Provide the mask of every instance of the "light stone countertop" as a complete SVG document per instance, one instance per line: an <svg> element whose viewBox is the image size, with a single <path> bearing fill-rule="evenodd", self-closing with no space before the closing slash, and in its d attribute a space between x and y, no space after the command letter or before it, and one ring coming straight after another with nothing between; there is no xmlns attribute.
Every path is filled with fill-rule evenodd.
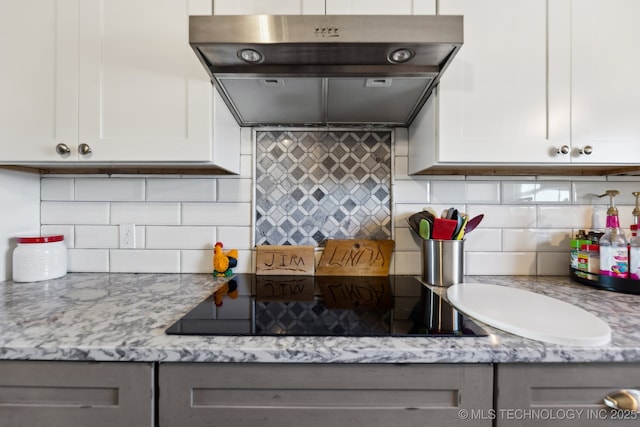
<svg viewBox="0 0 640 427"><path fill-rule="evenodd" d="M504 285L529 290L571 303L594 314L609 324L613 332L612 343L601 347L571 347L548 344L515 336L481 324L491 334L487 337L470 338L418 337L358 337L168 336L163 331L214 291L217 282L208 274L118 274L72 273L60 279L31 283L1 282L0 297L0 359L189 362L339 363L457 363L520 362L640 362L640 295L630 295L595 289L572 282L569 277L527 276L468 276L464 281Z"/></svg>

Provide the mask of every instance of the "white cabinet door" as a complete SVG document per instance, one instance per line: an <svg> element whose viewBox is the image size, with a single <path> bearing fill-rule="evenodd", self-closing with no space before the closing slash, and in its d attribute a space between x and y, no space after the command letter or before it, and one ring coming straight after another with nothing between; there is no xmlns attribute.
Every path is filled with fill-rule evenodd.
<svg viewBox="0 0 640 427"><path fill-rule="evenodd" d="M306 14L325 15L325 4L324 0L215 0L213 3L214 11L214 15L256 15L260 14L269 15L293 15Z"/></svg>
<svg viewBox="0 0 640 427"><path fill-rule="evenodd" d="M593 0L572 1L572 116L573 162L636 164L640 163L640 54L640 27L637 22L640 15L640 3L636 0L615 0L604 2ZM580 155L580 150L587 146L592 147L592 155Z"/></svg>
<svg viewBox="0 0 640 427"><path fill-rule="evenodd" d="M557 154L558 147L570 144L570 75L569 0L556 0L549 2L534 0L440 0L439 13L445 15L464 15L464 45L441 79L438 98L439 127L437 160L442 163L468 163L501 164L570 162L570 156Z"/></svg>
<svg viewBox="0 0 640 427"><path fill-rule="evenodd" d="M75 148L78 134L77 87L77 39L78 18L77 14L78 0L1 0L0 5L0 55L2 62L0 69L0 162L77 160ZM62 157L56 153L56 144L65 144L75 151Z"/></svg>
<svg viewBox="0 0 640 427"><path fill-rule="evenodd" d="M404 15L435 14L436 8L436 0L326 0L326 13L329 15L347 15L351 14L374 15L378 14L387 15Z"/></svg>
<svg viewBox="0 0 640 427"><path fill-rule="evenodd" d="M189 10L191 1L122 0L96 1L80 1L79 143L91 146L91 153L79 156L82 160L95 162L116 161L176 162L185 161L203 161L211 158L212 87L206 73L188 44L188 15L198 11Z"/></svg>

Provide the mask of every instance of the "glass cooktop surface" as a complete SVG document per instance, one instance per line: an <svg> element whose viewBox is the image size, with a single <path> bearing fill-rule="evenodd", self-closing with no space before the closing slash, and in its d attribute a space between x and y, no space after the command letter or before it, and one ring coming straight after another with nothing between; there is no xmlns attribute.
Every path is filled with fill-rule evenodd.
<svg viewBox="0 0 640 427"><path fill-rule="evenodd" d="M204 300L166 330L169 335L252 335L275 336L374 336L471 337L487 336L487 332L428 287L412 276L359 277L311 276L258 276L250 274L238 274L222 287Z"/></svg>

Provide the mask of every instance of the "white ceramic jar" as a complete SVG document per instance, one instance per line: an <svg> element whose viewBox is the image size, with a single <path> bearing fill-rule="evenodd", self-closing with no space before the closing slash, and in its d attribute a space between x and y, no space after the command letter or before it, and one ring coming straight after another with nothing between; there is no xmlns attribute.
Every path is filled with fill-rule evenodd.
<svg viewBox="0 0 640 427"><path fill-rule="evenodd" d="M49 235L51 236L28 237L17 237L17 246L13 253L13 280L16 282L32 282L52 279L64 276L67 272L67 249L65 245L63 235Z"/></svg>

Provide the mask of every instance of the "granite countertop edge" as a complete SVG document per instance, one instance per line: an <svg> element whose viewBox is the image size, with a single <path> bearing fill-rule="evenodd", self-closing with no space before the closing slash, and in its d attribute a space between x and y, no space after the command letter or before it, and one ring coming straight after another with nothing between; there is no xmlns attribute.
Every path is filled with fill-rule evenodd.
<svg viewBox="0 0 640 427"><path fill-rule="evenodd" d="M568 276L467 276L464 281L511 286L547 295L576 305L596 315L609 324L613 332L612 343L598 347L572 347L546 343L516 336L484 325L490 336L477 338L345 337L168 336L163 331L212 292L218 282L207 274L185 274L71 273L62 278L44 282L28 283L5 282L0 290L0 360L47 360L147 362L302 363L555 363L640 362L640 314L635 308L640 302L640 295L631 295L596 289L572 282Z"/></svg>

